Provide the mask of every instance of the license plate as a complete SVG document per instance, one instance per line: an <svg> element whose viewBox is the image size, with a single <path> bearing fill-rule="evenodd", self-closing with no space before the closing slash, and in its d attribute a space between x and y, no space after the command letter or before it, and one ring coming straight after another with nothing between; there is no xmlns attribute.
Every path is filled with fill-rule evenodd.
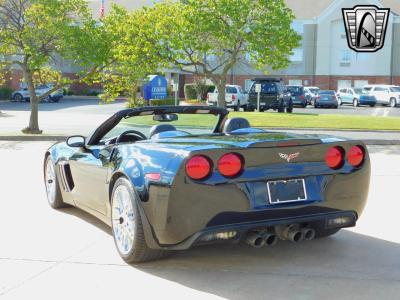
<svg viewBox="0 0 400 300"><path fill-rule="evenodd" d="M269 200L270 204L279 204L283 203L303 201L307 200L307 195L306 190L305 183L304 179L293 179L289 180L285 180L271 181L267 182Z"/></svg>
<svg viewBox="0 0 400 300"><path fill-rule="evenodd" d="M263 102L260 102L260 105L265 105L267 103Z"/></svg>
<svg viewBox="0 0 400 300"><path fill-rule="evenodd" d="M322 100L329 100L329 98L327 97L323 97Z"/></svg>

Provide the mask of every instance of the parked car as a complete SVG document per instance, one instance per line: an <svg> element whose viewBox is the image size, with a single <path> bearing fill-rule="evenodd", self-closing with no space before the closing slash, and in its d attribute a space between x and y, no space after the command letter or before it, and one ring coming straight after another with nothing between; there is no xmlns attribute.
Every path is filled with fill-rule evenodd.
<svg viewBox="0 0 400 300"><path fill-rule="evenodd" d="M378 104L387 105L391 107L395 107L400 104L400 88L399 86L391 85L368 85L364 86L365 91L366 90L372 95L376 98Z"/></svg>
<svg viewBox="0 0 400 300"><path fill-rule="evenodd" d="M292 99L293 105L298 106L305 108L307 105L308 104L307 101L304 88L303 86L298 86L290 85L286 87L289 93L290 92Z"/></svg>
<svg viewBox="0 0 400 300"><path fill-rule="evenodd" d="M248 102L248 94L238 85L227 85L225 91L225 96L226 106L229 108L233 108L237 112L240 108L244 108L246 110ZM218 90L216 87L213 92L207 94L207 104L211 106L216 106L218 102Z"/></svg>
<svg viewBox="0 0 400 300"><path fill-rule="evenodd" d="M318 96L318 93L320 89L316 87L304 87L305 95L307 102L307 104L313 105L316 97Z"/></svg>
<svg viewBox="0 0 400 300"><path fill-rule="evenodd" d="M110 226L118 253L128 264L158 259L168 252L187 249L198 245L223 242L233 244L241 242L257 248L274 245L279 239L297 242L330 236L343 228L355 226L366 204L370 179L370 161L367 148L362 141L339 138L329 138L325 135L308 135L266 131L250 127L249 121L242 118L228 118L228 111L222 108L198 106L191 107L173 106L129 108L117 112L96 129L89 137L73 136L50 147L44 155L44 179L48 202L51 207L57 209L69 204L78 207L95 216Z"/></svg>
<svg viewBox="0 0 400 300"><path fill-rule="evenodd" d="M256 78L253 80L253 84L249 92L249 98L248 111L254 111L257 107L258 96L256 90L256 84L261 84L260 101L260 111L264 111L270 109L276 110L281 113L285 112L292 113L293 109L293 102L290 94L285 87L281 79L271 78Z"/></svg>
<svg viewBox="0 0 400 300"><path fill-rule="evenodd" d="M338 103L336 95L336 92L332 90L320 90L318 95L315 100L314 105L315 108L324 107L338 108Z"/></svg>
<svg viewBox="0 0 400 300"><path fill-rule="evenodd" d="M376 96L371 95L367 90L360 88L342 88L338 90L337 95L339 105L346 104L352 104L353 106L366 105L373 107L376 105L377 101L375 97Z"/></svg>
<svg viewBox="0 0 400 300"><path fill-rule="evenodd" d="M25 88L17 91L13 92L12 97L12 101L25 102L29 102L30 100L30 94L27 88ZM63 91L62 89L58 89L46 97L47 98L42 101L53 102L59 102L60 99L63 98ZM44 84L36 87L35 90L37 96L40 96L46 93L54 87L54 85L52 84Z"/></svg>

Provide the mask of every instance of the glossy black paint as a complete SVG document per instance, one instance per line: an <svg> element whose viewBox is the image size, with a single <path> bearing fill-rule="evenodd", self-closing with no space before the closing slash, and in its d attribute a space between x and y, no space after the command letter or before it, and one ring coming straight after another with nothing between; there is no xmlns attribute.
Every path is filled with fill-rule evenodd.
<svg viewBox="0 0 400 300"><path fill-rule="evenodd" d="M261 226L271 226L278 223L289 224L298 220L305 222L316 218L322 222L334 214L352 214L354 221L352 227L364 208L368 193L370 174L370 163L367 151L363 165L359 168L354 168L345 161L342 168L335 170L329 168L325 162L325 153L330 147L340 145L346 151L353 145L365 146L361 141L351 141L319 135L302 135L272 132L246 132L227 134L221 132L228 112L223 109L204 107L192 107L188 109L180 107L151 107L123 111L111 117L88 138L84 147L71 147L64 143L57 143L49 149L46 155L50 155L57 168L63 164L68 164L74 184L72 191L61 190L65 202L76 206L94 215L110 225L110 196L114 182L121 176L128 178L140 199L139 208L145 229L146 241L151 248L182 249L189 247L206 232L237 228L241 230ZM139 115L144 112L152 111L156 114L178 112L195 113L198 110L207 110L221 117L212 135L193 135L142 141L112 145L102 145L96 144L104 133L114 126L124 117ZM276 204L270 204L266 183L271 180L298 179L304 179L308 199L304 201ZM191 156L200 154L206 156L214 163L211 175L204 180L198 181L192 180L185 174L185 163ZM226 178L219 173L217 167L218 158L229 152L239 153L244 159L244 168L240 176L233 178ZM155 182L144 177L149 173L160 173L160 180ZM283 159L281 154L291 154L298 153L292 160ZM57 175L62 176L58 170Z"/></svg>

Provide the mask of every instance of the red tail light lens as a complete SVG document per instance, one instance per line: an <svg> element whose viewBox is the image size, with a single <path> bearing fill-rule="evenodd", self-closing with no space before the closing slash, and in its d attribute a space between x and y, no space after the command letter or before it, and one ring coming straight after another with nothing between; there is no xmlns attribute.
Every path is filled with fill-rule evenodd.
<svg viewBox="0 0 400 300"><path fill-rule="evenodd" d="M186 164L186 172L188 176L192 179L196 180L200 180L206 178L211 172L211 164L210 160L206 157L201 155L191 157Z"/></svg>
<svg viewBox="0 0 400 300"><path fill-rule="evenodd" d="M239 154L233 153L229 153L224 155L219 159L218 164L218 169L221 174L226 177L234 177L238 175L239 175L243 168L244 162L243 158Z"/></svg>
<svg viewBox="0 0 400 300"><path fill-rule="evenodd" d="M236 99L235 95L232 95L232 100L235 100Z"/></svg>
<svg viewBox="0 0 400 300"><path fill-rule="evenodd" d="M365 156L365 151L363 147L359 146L352 146L348 152L347 156L347 160L350 165L354 167L358 167L361 166L364 160Z"/></svg>
<svg viewBox="0 0 400 300"><path fill-rule="evenodd" d="M333 169L337 169L341 167L343 165L344 157L344 149L340 147L336 146L331 148L326 152L325 159L326 163L329 167Z"/></svg>

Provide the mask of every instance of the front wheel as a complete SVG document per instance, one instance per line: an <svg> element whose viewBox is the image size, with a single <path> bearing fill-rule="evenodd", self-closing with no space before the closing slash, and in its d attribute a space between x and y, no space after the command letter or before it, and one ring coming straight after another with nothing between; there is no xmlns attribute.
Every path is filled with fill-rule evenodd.
<svg viewBox="0 0 400 300"><path fill-rule="evenodd" d="M46 192L48 202L51 207L55 209L62 208L67 206L63 201L60 188L59 185L58 179L55 170L55 166L49 155L46 159L44 169L44 176Z"/></svg>
<svg viewBox="0 0 400 300"><path fill-rule="evenodd" d="M17 102L23 102L24 100L23 96L20 94L18 93L14 95L13 100Z"/></svg>
<svg viewBox="0 0 400 300"><path fill-rule="evenodd" d="M340 97L339 96L337 100L338 102L339 107L340 106L343 105L342 101Z"/></svg>
<svg viewBox="0 0 400 300"><path fill-rule="evenodd" d="M391 98L390 101L390 107L396 107L397 106L397 102L395 98Z"/></svg>
<svg viewBox="0 0 400 300"><path fill-rule="evenodd" d="M125 178L119 178L115 183L112 194L112 209L111 213L112 223L112 233L116 247L122 259L128 263L136 263L159 259L165 255L165 251L150 249L146 244L142 222L138 207L140 199L138 195L133 190L129 181Z"/></svg>
<svg viewBox="0 0 400 300"><path fill-rule="evenodd" d="M353 101L353 105L354 107L358 107L359 106L359 102L358 99L354 98Z"/></svg>

